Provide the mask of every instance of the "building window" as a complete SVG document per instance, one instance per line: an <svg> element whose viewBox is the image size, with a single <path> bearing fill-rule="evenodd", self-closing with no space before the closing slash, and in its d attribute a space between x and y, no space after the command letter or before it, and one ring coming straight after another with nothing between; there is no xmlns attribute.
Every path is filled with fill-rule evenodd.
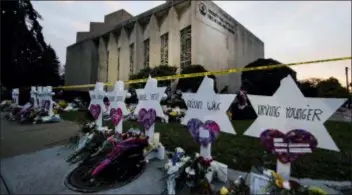
<svg viewBox="0 0 352 195"><path fill-rule="evenodd" d="M165 34L161 36L161 53L160 51L161 55L161 65L168 65L168 42L169 38L168 33L165 33Z"/></svg>
<svg viewBox="0 0 352 195"><path fill-rule="evenodd" d="M181 50L180 55L181 65L180 63L181 70L186 67L191 65L191 38L192 40L191 33L191 26L190 26L181 30L180 35L180 45Z"/></svg>
<svg viewBox="0 0 352 195"><path fill-rule="evenodd" d="M118 48L117 51L117 58L118 56L117 63L117 68L118 76L120 73L119 74L120 68L120 48ZM119 75L118 77L119 79Z"/></svg>
<svg viewBox="0 0 352 195"><path fill-rule="evenodd" d="M150 52L149 54L150 50L150 40L148 39L147 38L144 42L144 67L149 67L149 60Z"/></svg>
<svg viewBox="0 0 352 195"><path fill-rule="evenodd" d="M130 47L130 74L133 74L134 70L134 44L131 44Z"/></svg>

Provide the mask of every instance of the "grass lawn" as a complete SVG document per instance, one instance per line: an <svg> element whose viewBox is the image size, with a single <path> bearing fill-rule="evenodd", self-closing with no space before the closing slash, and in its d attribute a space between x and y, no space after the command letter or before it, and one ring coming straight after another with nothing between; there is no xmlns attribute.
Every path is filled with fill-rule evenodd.
<svg viewBox="0 0 352 195"><path fill-rule="evenodd" d="M323 179L341 181L352 180L352 126L350 123L327 121L325 125L333 139L339 148L341 152L336 152L320 149L316 149L314 153L303 156L292 164L292 176L302 178ZM212 144L212 154L215 159L220 162L225 163L232 169L249 172L253 165L258 165L263 158L264 149L261 145L258 138L243 136L244 132L253 121L232 121L238 135L233 135L221 133L216 142ZM156 132L160 132L161 136L161 141L168 150L172 150L176 147L181 147L189 153L194 152L199 152L201 147L194 141L187 129L182 125L175 123L170 124L160 123L156 123ZM83 112L71 112L62 114L63 119L67 120L76 121L82 119L84 116ZM141 128L138 123L129 121L124 121L124 130L128 130L132 126ZM276 162L274 156L270 156L270 168L275 170Z"/></svg>

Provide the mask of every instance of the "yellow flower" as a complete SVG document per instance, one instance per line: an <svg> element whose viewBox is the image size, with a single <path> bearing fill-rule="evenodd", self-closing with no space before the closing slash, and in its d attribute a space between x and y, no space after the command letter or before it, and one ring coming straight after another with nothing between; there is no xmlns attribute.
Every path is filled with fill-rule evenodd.
<svg viewBox="0 0 352 195"><path fill-rule="evenodd" d="M274 171L270 171L272 172L272 175L276 181L277 180L283 181L283 179L279 174Z"/></svg>
<svg viewBox="0 0 352 195"><path fill-rule="evenodd" d="M230 119L232 117L232 113L230 112L231 111L227 112L227 114Z"/></svg>
<svg viewBox="0 0 352 195"><path fill-rule="evenodd" d="M283 181L284 181L282 177L277 173L275 171L271 171L273 177L275 181L276 186L280 188L283 188Z"/></svg>
<svg viewBox="0 0 352 195"><path fill-rule="evenodd" d="M309 191L315 194L327 195L327 192L326 192L322 189L318 187L309 187Z"/></svg>
<svg viewBox="0 0 352 195"><path fill-rule="evenodd" d="M178 114L175 112L170 112L170 116L176 116Z"/></svg>
<svg viewBox="0 0 352 195"><path fill-rule="evenodd" d="M227 188L226 187L222 187L220 190L220 195L227 195L229 192Z"/></svg>
<svg viewBox="0 0 352 195"><path fill-rule="evenodd" d="M279 179L275 180L275 183L277 187L282 188L283 188L283 181L281 180L277 180Z"/></svg>
<svg viewBox="0 0 352 195"><path fill-rule="evenodd" d="M61 99L58 103L59 106L62 107L66 107L67 105L66 101L62 100Z"/></svg>

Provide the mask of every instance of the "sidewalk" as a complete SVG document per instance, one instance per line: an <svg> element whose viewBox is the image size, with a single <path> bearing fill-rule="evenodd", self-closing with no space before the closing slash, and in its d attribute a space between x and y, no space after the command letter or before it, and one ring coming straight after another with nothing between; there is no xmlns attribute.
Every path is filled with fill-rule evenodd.
<svg viewBox="0 0 352 195"><path fill-rule="evenodd" d="M61 145L68 142L69 138L76 135L79 129L78 125L72 122L68 121L62 121L58 123L52 124L42 124L34 125L30 124L26 125L20 125L14 121L9 121L1 118L1 137L0 158L5 158L28 153L40 150L57 145ZM1 113L2 116L4 113Z"/></svg>
<svg viewBox="0 0 352 195"><path fill-rule="evenodd" d="M74 151L66 147L55 146L55 147L29 154L22 155L5 159L2 160L1 173L12 194L80 194L67 189L64 185L64 180L66 176L75 166L70 167L64 160ZM132 183L127 184L121 188L99 192L99 194L160 194L164 185L165 181L161 180L163 173L157 168L163 166L164 161L153 161L148 164L146 169L142 175Z"/></svg>

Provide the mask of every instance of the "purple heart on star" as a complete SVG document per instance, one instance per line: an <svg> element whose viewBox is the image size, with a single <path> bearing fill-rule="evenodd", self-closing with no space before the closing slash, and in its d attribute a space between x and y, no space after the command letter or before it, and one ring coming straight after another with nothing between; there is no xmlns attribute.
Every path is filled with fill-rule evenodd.
<svg viewBox="0 0 352 195"><path fill-rule="evenodd" d="M204 123L198 119L192 118L194 119L189 120L187 124L187 127L193 138L200 144L204 147L205 147L212 142L214 142L220 132L220 128L218 124L214 121L210 120L205 121ZM202 128L205 130L209 131L209 137L206 138L202 137L199 136L200 132L200 128Z"/></svg>

